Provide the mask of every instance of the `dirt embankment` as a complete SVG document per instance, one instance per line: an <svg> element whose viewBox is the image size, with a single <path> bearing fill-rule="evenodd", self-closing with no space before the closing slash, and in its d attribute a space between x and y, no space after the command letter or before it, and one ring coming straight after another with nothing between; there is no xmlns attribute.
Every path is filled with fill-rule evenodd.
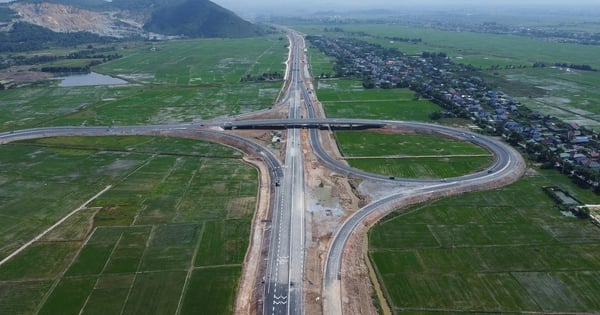
<svg viewBox="0 0 600 315"><path fill-rule="evenodd" d="M305 280L304 284L305 300L304 310L306 314L323 314L322 301L322 283L325 260L333 234L348 217L371 201L371 197L360 193L358 189L360 181L334 173L322 166L312 151L305 133L303 140L304 146L307 190L307 209L309 213L306 217L307 237L306 242L307 250L305 266ZM358 258L352 257L353 261L347 261L344 279L350 279L352 291L348 291L352 300L353 308L345 309L350 314L377 314L372 297L374 292L368 277L368 270L359 253ZM320 131L320 139L322 147L332 156L342 157L333 135L327 131ZM311 98L317 117L325 117L322 105L316 98L313 92ZM360 251L366 248L359 244L350 248ZM305 78L305 82L309 82L309 89L314 90L310 79Z"/></svg>
<svg viewBox="0 0 600 315"><path fill-rule="evenodd" d="M307 195L307 249L304 290L305 290L305 313L310 314L323 314L322 303L322 280L325 260L333 234L349 216L371 201L371 197L361 194L357 188L361 181L336 174L322 166L312 152L309 144L305 140L305 152ZM357 299L356 304L362 306L357 314L375 314L368 309L374 310L372 297L370 281L362 282L369 277L362 265L353 265L348 268L348 275L344 278L355 279L358 283L354 286L360 289L360 294L352 294L353 299ZM335 140L327 131L321 131L322 146L333 156L340 156Z"/></svg>

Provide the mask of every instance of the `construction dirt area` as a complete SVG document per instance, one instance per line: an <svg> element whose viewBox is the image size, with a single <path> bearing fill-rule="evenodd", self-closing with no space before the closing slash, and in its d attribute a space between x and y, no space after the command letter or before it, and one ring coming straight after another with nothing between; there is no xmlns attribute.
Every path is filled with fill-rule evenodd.
<svg viewBox="0 0 600 315"><path fill-rule="evenodd" d="M306 245L304 290L305 294L305 314L323 314L321 296L322 279L325 260L332 235L339 228L346 218L369 202L371 198L358 192L359 180L353 179L338 175L323 167L311 152L309 143L304 140L306 193L305 198L307 207L305 211ZM260 203L254 222L252 244L263 244L263 250L251 247L246 258L246 268L252 268L243 274L251 279L242 279L236 310L241 314L261 314L260 303L263 292L261 281L265 266L261 266L259 262L265 261L268 240L262 239L264 235L265 223L268 219L268 210L259 208L268 206L269 194L269 185L262 182L269 179L267 175L261 175ZM343 303L348 307L347 314L377 314L372 298L374 292L368 274L368 269L363 258L363 244L352 244L348 254L353 257L345 261L344 271L348 274L343 276L345 285L351 290L352 303ZM275 154L285 153L285 143L281 143L279 147L271 142L276 132L268 130L235 131L237 133L265 145L270 146ZM323 144L330 151L336 151L331 145ZM261 173L268 173L265 167L260 167Z"/></svg>
<svg viewBox="0 0 600 315"><path fill-rule="evenodd" d="M304 129L302 134L305 169L305 178L306 192L305 196L306 212L305 218L306 244L304 291L305 296L304 311L308 314L323 314L321 295L324 264L332 235L350 215L371 201L371 196L359 188L362 181L337 174L323 167L312 151L308 138L308 130ZM268 206L270 195L268 176L261 174L261 185L258 210L255 216L251 245L246 258L244 277L241 282L236 305L236 314L261 314L263 288L262 280L265 270L264 264L259 264L266 258L268 245L264 230L269 217L268 209L259 209ZM374 292L363 253L366 237L357 240L352 240L347 254L349 259L345 259L344 272L344 289L352 298L345 304L347 314L377 314L373 299ZM271 149L272 153L284 161L286 130L252 130L234 130L235 134L241 135ZM321 131L322 145L330 155L341 157L331 132ZM251 116L251 118L275 118L286 117L287 107L283 106L261 114ZM262 173L268 173L264 167L259 167Z"/></svg>
<svg viewBox="0 0 600 315"><path fill-rule="evenodd" d="M322 292L324 265L332 237L348 217L372 201L397 192L403 188L397 184L388 184L376 183L340 175L324 167L313 153L308 137L309 129L303 129L302 136L305 170L305 236L306 248L304 278L304 312L308 314L323 314ZM401 204L391 205L389 209L376 212L368 216L349 240L344 255L341 278L342 282L342 305L344 314L391 314L374 272L369 266L366 253L368 249L367 230L389 211L416 203L426 202L448 195L444 193L440 195L422 196L411 198ZM266 267L262 263L267 256L268 241L265 225L269 218L268 209L258 209L254 224L251 246L246 261L244 275L238 296L237 314L262 314L262 298L264 287L261 281ZM286 130L257 130L234 130L237 134L253 140L268 148L283 161L284 159ZM470 191L477 190L493 189L515 182L525 171L525 165L523 161L513 175L475 188L466 188ZM320 130L320 139L322 147L332 156L342 160L334 137L330 130ZM270 183L261 182L260 207L264 207L272 197L270 193ZM285 116L286 108L282 106L252 118L276 118ZM415 132L401 128L384 129L383 132L400 133ZM460 194L468 191L458 190L449 194ZM261 174L261 181L269 180L267 176ZM268 173L265 168L261 167L262 173Z"/></svg>
<svg viewBox="0 0 600 315"><path fill-rule="evenodd" d="M304 288L305 292L305 303L304 307L307 314L323 314L321 295L324 264L332 236L345 220L349 216L370 202L371 197L358 192L359 180L338 175L323 167L307 146L305 150L307 201L307 250ZM372 297L374 292L368 275L368 269L363 258L364 243L357 243L353 240L349 245L348 259L344 259L344 295L344 314L377 314ZM334 156L340 156L328 132L322 131L323 146Z"/></svg>

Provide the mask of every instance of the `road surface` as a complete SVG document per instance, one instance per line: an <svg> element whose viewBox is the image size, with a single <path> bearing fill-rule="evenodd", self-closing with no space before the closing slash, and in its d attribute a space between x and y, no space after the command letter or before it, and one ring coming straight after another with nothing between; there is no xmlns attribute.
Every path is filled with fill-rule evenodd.
<svg viewBox="0 0 600 315"><path fill-rule="evenodd" d="M286 92L283 99L277 106L290 105L288 119L239 120L243 118L195 122L186 124L106 127L56 127L38 128L0 133L0 144L21 140L60 136L109 136L124 135L185 136L191 132L197 137L214 141L218 139L239 144L244 150L262 158L269 167L274 196L271 206L272 217L269 235L270 239L264 283L263 314L303 314L303 287L305 242L304 227L305 195L303 151L300 127L310 127L309 139L314 153L325 166L341 174L362 178L378 182L415 183L419 185L376 201L361 209L345 221L342 227L335 233L326 261L323 290L325 314L341 314L341 273L343 253L349 238L356 229L366 218L375 213L383 214L412 200L481 189L490 183L516 176L524 169L522 159L516 151L500 141L463 130L431 124L382 120L348 119L339 118L335 119L319 118L311 101L308 88L300 75L307 71L301 60L304 48L298 34L290 33L290 58L286 75ZM495 163L485 171L454 178L431 180L400 179L367 173L350 167L331 156L323 149L320 143L318 128L329 126L366 126L375 127L390 126L430 132L470 141L487 148L494 154ZM227 132L210 129L216 127L225 129L246 128L288 128L285 162L283 167L277 158L266 148L242 137ZM301 117L304 111L307 117Z"/></svg>
<svg viewBox="0 0 600 315"><path fill-rule="evenodd" d="M279 203L273 214L273 221L270 248L268 258L263 314L303 314L303 297L304 253L305 244L304 233L305 190L304 179L304 167L302 145L301 130L291 125L287 132L286 150L283 179L280 183L279 196ZM290 102L288 116L290 120L297 120L302 117L301 112L302 107L300 98L302 86L300 82L298 57L300 52L295 35L291 35L291 42L290 65L288 69L292 72L287 76L290 78L289 89L285 98ZM236 122L232 122L232 126L237 126Z"/></svg>

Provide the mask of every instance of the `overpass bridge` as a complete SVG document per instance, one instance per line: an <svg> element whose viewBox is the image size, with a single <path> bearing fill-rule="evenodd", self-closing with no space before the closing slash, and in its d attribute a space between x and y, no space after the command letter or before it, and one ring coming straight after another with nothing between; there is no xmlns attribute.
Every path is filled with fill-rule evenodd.
<svg viewBox="0 0 600 315"><path fill-rule="evenodd" d="M321 119L315 118L301 119L269 119L253 120L231 121L215 124L226 129L276 129L299 128L313 128L326 129L330 128L343 129L356 129L377 128L381 128L387 125L385 122L381 121L358 119ZM208 122L207 126L213 125Z"/></svg>

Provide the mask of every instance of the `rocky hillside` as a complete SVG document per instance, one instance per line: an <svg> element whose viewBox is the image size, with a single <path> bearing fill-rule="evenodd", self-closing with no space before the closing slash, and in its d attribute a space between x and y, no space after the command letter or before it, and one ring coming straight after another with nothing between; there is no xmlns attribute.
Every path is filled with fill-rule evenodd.
<svg viewBox="0 0 600 315"><path fill-rule="evenodd" d="M106 11L102 12L87 10L72 6L54 3L38 3L14 2L9 7L19 15L18 20L46 28L56 32L88 32L104 36L117 37L121 37L139 34L143 32L143 26L142 21L124 18L122 14L119 16L116 12Z"/></svg>
<svg viewBox="0 0 600 315"><path fill-rule="evenodd" d="M254 36L264 33L262 29L240 18L232 12L217 5L208 0L114 0L110 2L101 0L20 0L8 4L9 8L16 12L17 18L11 22L25 22L46 28L56 32L88 32L102 36L117 37L125 37L135 35L148 35L149 32L168 35L181 35L189 37L245 37Z"/></svg>

